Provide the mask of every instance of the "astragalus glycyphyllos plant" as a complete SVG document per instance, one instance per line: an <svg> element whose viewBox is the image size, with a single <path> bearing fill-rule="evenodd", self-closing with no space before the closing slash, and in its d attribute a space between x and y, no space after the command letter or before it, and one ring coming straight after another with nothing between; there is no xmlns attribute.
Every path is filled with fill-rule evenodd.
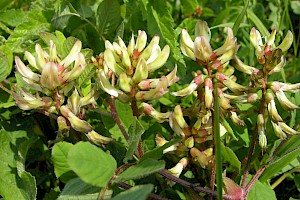
<svg viewBox="0 0 300 200"><path fill-rule="evenodd" d="M17 105L21 110L35 110L56 119L58 126L58 135L68 136L71 129L85 134L88 140L100 146L96 148L80 142L75 145L68 143L58 143L54 145L53 160L57 177L63 179L65 173L73 172L84 181L95 186L101 187L100 197L102 200L112 184L127 189L131 187L127 181L139 185L134 180L156 172L165 177L169 186L176 187L176 183L196 192L196 196L200 198L198 192L227 199L245 199L253 185L264 171L265 165L260 168L250 182L246 184L251 160L257 141L264 152L268 148L267 135L274 132L281 140L299 132L288 126L278 112L276 106L276 98L282 108L288 111L299 108L286 97L285 92L300 92L300 84L291 84L267 80L270 75L283 69L285 62L283 54L291 46L292 36L289 31L281 44L276 47L274 43L276 30L263 40L259 32L254 27L250 33L250 41L254 47L259 66L248 66L238 58L237 53L239 46L231 28L226 28L226 38L222 46L215 49L211 46L211 33L206 21L200 21L196 24L194 36L190 36L186 29L182 29L180 37L180 47L183 54L199 65L199 69L193 73L194 78L187 87L169 93L177 98L192 96L193 102L188 108L180 104L165 108L166 112L158 110L158 102L179 80L177 74L177 65L169 74L153 73L160 71L167 61L171 50L167 44L161 49L158 35L154 36L147 45L147 35L145 31L139 31L136 39L132 36L127 46L119 36L116 42L105 41L105 51L95 57L83 51L81 42L77 39L63 39L62 43L68 40L69 48L63 52L61 45L55 43L51 40L45 42L50 45L45 50L37 43L35 55L25 51L25 57L28 62L27 67L19 57L15 58L17 73L20 82L12 93ZM100 149L108 150L109 143L120 144L110 137L105 137L94 131L97 124L88 122L85 114L87 109L94 111L105 110L105 114L112 117L127 143L123 147L127 149L126 155L118 158L119 154L114 152L104 152ZM251 146L242 166L238 158L228 146L231 142L241 139L234 133L235 126L246 126L246 121L254 116L255 120L254 127L248 127L249 132L253 132ZM143 147L142 135L145 131L142 125L143 114L150 116L158 122L168 126L173 134L168 138L154 131L157 148L150 151ZM127 116L133 120L127 130L117 111L115 99L121 100L123 107L130 106L133 116ZM77 158L84 152L98 152L101 157L96 157L97 162L92 164L86 163L85 167L79 166ZM66 156L66 165L62 171L60 156L57 149L73 152ZM235 74L235 69L249 77L249 82L243 83ZM231 176L232 169L226 168L225 161L232 165L238 172ZM94 69L95 75L86 76L87 67ZM84 86L82 77L89 77L89 87ZM239 109L242 104L248 104L249 109L244 110ZM269 120L274 130L266 130ZM152 194L153 199L161 199L157 195ZM222 163L221 154L227 159ZM192 184L183 179L187 178L191 179ZM214 192L215 184L219 193ZM81 157L95 156L91 154ZM189 171L189 175L182 173ZM233 180L242 184L237 184Z"/></svg>
<svg viewBox="0 0 300 200"><path fill-rule="evenodd" d="M80 40L73 41L73 46L65 52L66 56L62 56L63 53L61 49L57 48L57 45L51 39L49 42L49 48L43 50L40 44L35 44L35 56L26 50L25 57L28 62L27 67L17 55L15 59L17 74L21 76L21 80L25 83L19 83L19 85L24 85L24 87L17 87L16 91L12 93L17 105L23 110L29 110L34 109L43 112L48 115L55 116L58 126L58 136L68 136L71 127L76 131L83 133L92 141L97 144L107 143L113 140L112 139L104 137L94 131L92 126L88 122L84 120L84 106L95 104L95 98L97 92L92 88L87 95L79 95L78 90L82 93L80 86L78 83L78 79L87 66L86 58L81 51L82 48L82 44ZM68 39L63 39L62 43Z"/></svg>

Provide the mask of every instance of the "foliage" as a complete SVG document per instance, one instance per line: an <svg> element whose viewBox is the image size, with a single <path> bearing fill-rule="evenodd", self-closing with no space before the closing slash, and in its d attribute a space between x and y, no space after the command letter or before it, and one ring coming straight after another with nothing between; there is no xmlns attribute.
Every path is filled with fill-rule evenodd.
<svg viewBox="0 0 300 200"><path fill-rule="evenodd" d="M148 0L121 0L71 1L37 0L29 1L5 0L0 3L0 140L1 146L0 153L2 160L0 164L0 196L4 199L156 199L206 199L212 196L221 199L295 199L299 198L300 183L299 174L300 94L299 72L298 68L300 35L298 23L300 11L299 1L273 0L262 2L252 1Z"/></svg>

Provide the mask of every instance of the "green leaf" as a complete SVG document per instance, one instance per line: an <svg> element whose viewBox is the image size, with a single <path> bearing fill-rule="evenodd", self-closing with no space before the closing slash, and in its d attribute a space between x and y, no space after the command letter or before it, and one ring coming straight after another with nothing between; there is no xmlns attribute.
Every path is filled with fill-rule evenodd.
<svg viewBox="0 0 300 200"><path fill-rule="evenodd" d="M62 58L65 58L70 52L72 48L78 39L74 37L68 37L64 42L62 48L61 54Z"/></svg>
<svg viewBox="0 0 300 200"><path fill-rule="evenodd" d="M0 14L0 21L9 26L14 27L15 27L22 23L26 20L26 12L20 9L14 10L16 9L12 9L10 10L1 11ZM0 6L1 4L4 1L1 1ZM1 8L3 8L2 5ZM12 0L7 0L10 1Z"/></svg>
<svg viewBox="0 0 300 200"><path fill-rule="evenodd" d="M35 138L29 139L28 133L24 130L12 131L9 132L4 130L0 130L0 155L1 159L0 166L0 195L5 199L31 200L36 198L36 182L34 177L28 172L24 171L25 167L25 160L27 151L30 146L35 140Z"/></svg>
<svg viewBox="0 0 300 200"><path fill-rule="evenodd" d="M135 186L119 194L112 198L112 200L146 200L149 195L153 189L154 188L152 184L148 184L146 185L141 185Z"/></svg>
<svg viewBox="0 0 300 200"><path fill-rule="evenodd" d="M129 141L130 141L128 150L124 159L124 162L126 162L130 159L131 159L134 153L138 147L139 141L141 138L141 136L144 132L145 131L143 127L137 118L135 116L134 120L130 126L128 130L129 137Z"/></svg>
<svg viewBox="0 0 300 200"><path fill-rule="evenodd" d="M12 62L10 62L8 57L7 56L4 52L0 51L0 82L1 82L5 79L6 79L9 74L11 73L12 67ZM12 58L12 53L10 52L11 55L10 55Z"/></svg>
<svg viewBox="0 0 300 200"><path fill-rule="evenodd" d="M137 164L137 165L132 166L127 169L120 174L119 175L114 181L115 182L125 181L130 180L138 179L149 175L158 171L161 169L164 169L165 165L165 162L162 160L158 161L153 159L145 159Z"/></svg>
<svg viewBox="0 0 300 200"><path fill-rule="evenodd" d="M179 6L181 6L182 14L187 15L191 15L196 11L198 4L196 0L190 0L188 1L180 1L181 5Z"/></svg>
<svg viewBox="0 0 300 200"><path fill-rule="evenodd" d="M261 21L255 14L254 12L249 9L247 11L247 15L249 19L253 22L256 27L260 32L262 35L263 36L267 36L267 38L270 34L267 29Z"/></svg>
<svg viewBox="0 0 300 200"><path fill-rule="evenodd" d="M279 157L274 158L272 161L261 176L259 180L262 182L266 182L267 180L271 178L278 172L286 166L290 164L293 160L299 156L300 152L300 147L298 147L293 150L284 154Z"/></svg>
<svg viewBox="0 0 300 200"><path fill-rule="evenodd" d="M224 161L226 161L231 165L239 170L240 170L241 166L241 163L237 157L233 150L228 147L226 147L222 142L221 144L221 148L222 154Z"/></svg>
<svg viewBox="0 0 300 200"><path fill-rule="evenodd" d="M143 0L144 7L147 12L147 19L148 33L154 35L158 34L163 42L164 43L169 45L171 52L171 58L168 64L168 68L173 68L177 63L178 67L178 74L181 78L185 76L185 63L178 44L174 29L174 21L168 8L166 1L162 0Z"/></svg>
<svg viewBox="0 0 300 200"><path fill-rule="evenodd" d="M76 16L78 15L76 10L73 8L72 4L69 3L69 4L65 6L66 5L61 4L58 10L54 16L53 17L52 21L55 28L62 30L67 27L68 24L70 19L72 16Z"/></svg>
<svg viewBox="0 0 300 200"><path fill-rule="evenodd" d="M253 200L262 199L275 200L277 199L274 191L267 183L265 184L257 180L250 191L247 197L247 200Z"/></svg>
<svg viewBox="0 0 300 200"><path fill-rule="evenodd" d="M52 161L54 165L54 171L57 178L60 178L61 181L65 183L66 183L71 179L77 176L76 175L74 172L73 172L68 164L68 154L70 150L73 146L73 144L66 142L60 142L55 144L52 150Z"/></svg>
<svg viewBox="0 0 300 200"><path fill-rule="evenodd" d="M249 0L247 0L243 9L236 20L234 24L232 30L233 28L233 32L235 36L236 35L239 27L240 27L240 25L245 15L249 4Z"/></svg>
<svg viewBox="0 0 300 200"><path fill-rule="evenodd" d="M290 2L291 6L291 7L294 13L300 15L300 2L298 1L292 1Z"/></svg>
<svg viewBox="0 0 300 200"><path fill-rule="evenodd" d="M21 53L23 54L25 50L29 51L30 48L34 50L34 45L33 41L34 41L40 38L39 37L38 33L48 31L50 30L50 23L48 22L46 17L44 16L42 11L36 10L31 10L28 14L25 21L17 26L14 30L12 34L8 37L6 44L7 48L9 48L15 52L16 53Z"/></svg>
<svg viewBox="0 0 300 200"><path fill-rule="evenodd" d="M75 178L71 180L65 185L65 186L58 199L61 200L61 199L65 199L70 196L75 196L99 193L101 188L93 186L83 181L79 178ZM97 199L96 197L95 199Z"/></svg>
<svg viewBox="0 0 300 200"><path fill-rule="evenodd" d="M76 144L70 150L68 156L68 163L72 170L84 181L92 185L102 187L106 186L108 182L113 175L115 170L116 170L117 166L115 159L110 155L106 153L101 149L87 142L80 142Z"/></svg>
<svg viewBox="0 0 300 200"><path fill-rule="evenodd" d="M120 5L118 0L103 0L99 6L96 14L96 24L98 28L102 34L107 34L111 33L116 30L119 25L121 21L120 9Z"/></svg>

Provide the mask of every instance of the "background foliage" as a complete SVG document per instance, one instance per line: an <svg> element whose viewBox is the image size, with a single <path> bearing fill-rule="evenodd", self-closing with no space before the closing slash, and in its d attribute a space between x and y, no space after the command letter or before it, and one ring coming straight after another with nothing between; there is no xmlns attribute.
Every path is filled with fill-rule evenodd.
<svg viewBox="0 0 300 200"><path fill-rule="evenodd" d="M285 70L273 76L274 80L293 83L300 81L299 65L300 61L299 54L300 34L299 30L300 2L296 0L241 1L233 0L228 1L214 0L207 1L199 0L94 0L34 0L1 0L0 8L0 81L9 90L19 77L14 75L14 66L13 59L16 55L22 57L25 50L33 52L35 43L46 45L42 40L48 35L40 36L39 32L48 32L76 37L82 41L84 48L92 49L95 56L104 50L104 40L115 41L119 35L127 44L133 34L137 34L138 30L145 30L150 38L157 34L161 37L160 45L169 44L171 51L170 57L164 69L165 72L172 70L177 63L181 84L188 84L192 79L191 71L196 71L198 66L182 54L179 47L179 35L184 27L192 34L198 18L207 21L211 28L213 48L218 47L224 41L225 35L223 27L232 27L240 45L239 56L244 62L253 66L257 65L253 48L250 44L249 33L253 26L266 36L275 26L278 32L275 44L282 40L288 30L292 30L294 37L293 45L286 55L287 59ZM116 109L123 124L133 138L129 148L112 116L101 115L91 111L87 112L88 119L98 132L117 140L102 149L80 140L87 140L74 134L62 141L54 145L48 142L55 140L57 127L56 121L36 112L23 112L16 106L12 96L3 90L0 90L0 158L0 195L5 199L61 199L97 199L101 187L105 187L117 168L125 162L132 161L136 139L141 136L146 153L138 165L130 167L114 181L126 181L134 186L124 192L114 184L108 192L113 193L113 199L146 199L151 192L173 199L193 199L193 193L178 185L168 188L162 177L154 173L161 169L174 167L175 160L162 154L162 148L155 148L155 134L159 133L172 140L173 132L166 123L159 124L149 117L143 116L137 121L132 115L131 107L116 100ZM279 156L270 165L248 195L248 199L299 199L300 181L299 169L300 165L299 150L300 141L299 136L292 136L277 155ZM223 158L227 166L227 172L232 173L241 168L241 162L247 153L251 139L251 133L247 127L238 127L231 124L238 141L222 146ZM250 171L252 175L268 158L279 142L275 134L268 136L269 144L267 152L262 153L260 149L256 149ZM182 106L189 106L192 101L191 97L181 99L168 95L152 103L164 110L175 107L179 102ZM299 111L287 113L283 110L278 110L289 125L299 129L300 115ZM300 105L300 93L291 97L295 105ZM187 170L182 178L190 182L193 178ZM246 81L249 77L237 72L238 79ZM248 127L254 126L255 120L250 118L246 123ZM92 67L82 83L90 77L93 72ZM97 101L105 109L103 96ZM277 180L284 178L280 185L271 185ZM174 86L171 90L178 90L178 86Z"/></svg>

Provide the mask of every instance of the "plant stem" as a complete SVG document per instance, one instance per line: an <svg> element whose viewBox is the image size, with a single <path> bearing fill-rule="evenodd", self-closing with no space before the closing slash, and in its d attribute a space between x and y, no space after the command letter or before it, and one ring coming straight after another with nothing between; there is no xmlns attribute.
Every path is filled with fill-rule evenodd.
<svg viewBox="0 0 300 200"><path fill-rule="evenodd" d="M244 191L244 196L246 197L251 189L252 187L259 178L266 168L266 166L262 166L264 167L260 168L252 178L251 180L245 188Z"/></svg>
<svg viewBox="0 0 300 200"><path fill-rule="evenodd" d="M138 118L139 117L139 113L136 100L134 96L131 102L131 107L133 112L133 116L134 116ZM136 153L138 157L142 157L144 154L143 148L142 145L142 141L140 137L138 144L138 148Z"/></svg>
<svg viewBox="0 0 300 200"><path fill-rule="evenodd" d="M108 99L110 107L111 113L113 118L117 124L123 135L127 142L129 143L129 136L122 123L117 113L115 103L115 98L113 96L109 96L111 97L108 97Z"/></svg>
<svg viewBox="0 0 300 200"><path fill-rule="evenodd" d="M214 137L215 157L216 179L217 187L218 199L221 200L222 198L222 188L223 184L222 177L222 164L221 147L220 128L219 115L220 117L219 106L218 87L218 83L216 79L215 78L214 85L214 111L212 116L213 120L213 133Z"/></svg>
<svg viewBox="0 0 300 200"><path fill-rule="evenodd" d="M9 94L12 95L13 92L8 89L1 84L0 83L0 88Z"/></svg>
<svg viewBox="0 0 300 200"><path fill-rule="evenodd" d="M167 170L163 169L158 171L159 174L175 182L187 188L194 190L196 192L206 193L207 194L216 197L218 196L217 192L209 189L207 189L197 185L198 184L193 184L176 177L169 173L168 172ZM222 199L232 199L227 195L223 195Z"/></svg>
<svg viewBox="0 0 300 200"><path fill-rule="evenodd" d="M106 116L112 116L112 114L103 109L96 108L91 105L88 105L88 108L101 115Z"/></svg>

